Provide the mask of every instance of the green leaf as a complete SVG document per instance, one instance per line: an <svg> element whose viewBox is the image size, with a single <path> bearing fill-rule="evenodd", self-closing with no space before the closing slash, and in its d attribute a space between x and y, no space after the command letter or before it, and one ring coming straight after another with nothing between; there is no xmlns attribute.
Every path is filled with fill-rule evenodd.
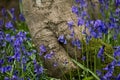
<svg viewBox="0 0 120 80"><path fill-rule="evenodd" d="M32 48L32 42L31 44L28 40L27 43L30 48Z"/></svg>
<svg viewBox="0 0 120 80"><path fill-rule="evenodd" d="M77 67L78 66L85 71L90 73L97 79L95 80L100 80L100 78L94 73L89 69L85 67L80 63L76 61L73 59L72 60L76 65L77 63Z"/></svg>
<svg viewBox="0 0 120 80"><path fill-rule="evenodd" d="M86 77L82 80L93 80L93 79L92 75L91 77Z"/></svg>
<svg viewBox="0 0 120 80"><path fill-rule="evenodd" d="M29 57L33 60L37 59L36 58L35 54L33 54Z"/></svg>

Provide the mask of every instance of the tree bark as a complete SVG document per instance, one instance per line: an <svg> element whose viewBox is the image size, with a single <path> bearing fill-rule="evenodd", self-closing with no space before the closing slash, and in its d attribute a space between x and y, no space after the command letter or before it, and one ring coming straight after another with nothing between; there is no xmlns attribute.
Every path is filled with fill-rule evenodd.
<svg viewBox="0 0 120 80"><path fill-rule="evenodd" d="M71 12L71 8L74 3L74 0L23 0L23 6L24 12L23 10L26 20L29 29L34 43L37 47L38 51L40 45L43 44L46 46L48 51L44 55L41 56L40 56L44 62L44 64L47 69L47 73L51 76L55 77L59 77L63 76L63 75L68 73L77 69L77 67L71 60L71 58L77 59L76 58L80 60L81 58L81 49L76 49L76 48L72 46L71 41L70 35L70 31L68 28L67 22L72 20L77 23L76 18L77 20L76 15ZM74 23L73 29L74 27L75 37L73 38L81 40L85 37L82 34L82 27L84 28L84 26L80 27L76 27L78 26L75 24ZM68 42L66 45L60 44L57 39L61 34L65 36ZM55 54L54 55L52 58L53 59L44 59L44 56L45 55L52 51L54 51ZM57 67L53 66L55 62L56 64L57 62Z"/></svg>
<svg viewBox="0 0 120 80"><path fill-rule="evenodd" d="M73 71L77 69L77 68L73 62L71 60L69 54L74 55L75 58L75 52L73 51L74 47L67 47L72 44L70 44L70 43L66 45L63 45L58 42L57 38L62 34L66 35L64 36L69 36L70 31L68 30L67 21L69 21L75 19L75 14L74 16L71 12L71 7L73 3L72 0L38 0L39 1L31 0L23 0L23 5L24 13L28 27L30 31L34 44L36 45L38 50L39 50L39 46L42 44L44 44L48 51L44 55L41 56L40 56L44 62L44 64L47 69L47 73L51 76L56 77L60 77L64 75L64 74L70 72L68 71ZM54 51L55 54L54 55L52 58L53 59L44 59L44 56L45 55L52 51ZM55 62L56 64L57 62L57 67L53 66ZM76 28L75 32L79 31ZM69 40L70 38L68 37L67 39ZM65 49L69 48L68 49L68 50ZM80 51L79 49L78 51Z"/></svg>

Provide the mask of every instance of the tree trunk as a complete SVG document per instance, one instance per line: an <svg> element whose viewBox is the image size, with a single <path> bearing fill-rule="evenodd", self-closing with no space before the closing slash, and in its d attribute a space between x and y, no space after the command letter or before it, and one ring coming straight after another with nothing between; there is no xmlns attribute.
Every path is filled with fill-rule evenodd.
<svg viewBox="0 0 120 80"><path fill-rule="evenodd" d="M44 44L47 49L47 53L46 53L41 56L40 56L44 62L44 64L47 69L47 71L50 76L59 77L65 75L63 74L70 72L68 71L73 71L77 68L71 60L69 54L74 55L75 52L73 51L74 47L67 47L72 44L68 43L67 45L63 45L58 42L58 37L62 34L66 35L64 36L69 36L70 31L68 30L67 21L69 21L75 19L75 14L74 16L71 12L72 0L35 0L23 0L23 7L25 16L28 26L29 29L34 43L37 47L38 51L41 44ZM53 51L54 53L52 59L44 59L44 56L50 52ZM57 63L57 66L54 66L54 63ZM70 39L69 37L66 39ZM65 49L69 48L68 49L68 50ZM78 51L80 51L79 49Z"/></svg>
<svg viewBox="0 0 120 80"><path fill-rule="evenodd" d="M72 20L76 22L76 18L75 14L72 14L71 9L72 5L74 4L74 0L23 0L23 6L24 12L23 10L26 20L29 29L34 43L37 47L38 51L41 44L44 44L47 49L47 53L46 53L39 57L43 58L42 59L46 68L47 68L47 73L51 76L56 77L60 77L67 73L69 73L69 71L73 71L77 69L76 65L71 61L71 58L77 59L76 58L80 60L81 58L81 49L76 49L76 48L72 46L71 41L70 35L70 31L68 28L67 22ZM85 37L82 34L82 27L76 27L78 26L74 24L73 29L74 27L75 37L73 38L81 40ZM58 42L58 38L61 34L65 36L68 42L66 45L61 44ZM44 59L44 56L49 53L51 52L52 51L54 52L54 56L53 54L52 59ZM57 66L54 66L54 63L57 63Z"/></svg>

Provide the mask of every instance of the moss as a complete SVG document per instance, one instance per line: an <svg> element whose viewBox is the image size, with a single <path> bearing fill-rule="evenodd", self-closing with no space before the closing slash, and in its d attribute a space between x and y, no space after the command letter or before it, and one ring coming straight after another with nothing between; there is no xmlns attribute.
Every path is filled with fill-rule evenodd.
<svg viewBox="0 0 120 80"><path fill-rule="evenodd" d="M93 66L89 67L90 69L92 67L94 70L95 65L94 67L94 60L95 62L94 56L96 56L96 69L98 69L102 71L104 72L102 73L106 73L106 71L102 70L104 68L110 63L114 60L112 59L105 54L107 54L113 57L113 53L114 51L111 45L104 42L100 39L96 39L92 38L89 43L90 44L86 44L83 40L83 54L85 54L89 52L89 60L88 60L90 65L91 63L92 65ZM102 59L98 59L97 56L99 50L104 44L105 46L104 50L104 54L105 60L103 61L100 60ZM120 72L120 67L119 66L117 67L116 65L115 70L113 74L115 76L117 76ZM93 60L90 60L91 59Z"/></svg>
<svg viewBox="0 0 120 80"><path fill-rule="evenodd" d="M88 63L91 69L94 69L94 63L96 65L96 69L100 69L105 67L106 65L112 61L113 60L109 58L106 54L109 54L111 57L113 54L113 49L111 45L104 42L100 39L96 39L92 38L88 44L85 43L85 41L81 41L83 42L83 46L81 47L83 47L82 54L86 56L88 55L89 63ZM100 60L102 59L98 59L97 56L99 49L104 45L105 46L104 51L104 58L105 58L104 62L102 61ZM96 64L95 62L96 59Z"/></svg>

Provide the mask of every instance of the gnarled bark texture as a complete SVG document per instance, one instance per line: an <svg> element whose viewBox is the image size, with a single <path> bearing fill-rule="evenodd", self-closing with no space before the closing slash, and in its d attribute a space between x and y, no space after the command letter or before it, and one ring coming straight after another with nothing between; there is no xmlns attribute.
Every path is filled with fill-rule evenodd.
<svg viewBox="0 0 120 80"><path fill-rule="evenodd" d="M76 18L75 17L71 12L72 0L44 0L41 2L33 0L23 0L23 7L26 20L32 37L34 43L38 48L39 51L39 45L44 44L46 46L48 51L46 52L54 51L54 57L53 55L52 59L44 59L43 55L44 56L45 55L44 53L41 57L44 62L44 64L47 69L48 74L51 76L58 77L63 76L64 73L68 73L68 72L76 69L76 67L72 61L70 60L70 56L68 55L63 45L59 44L58 39L57 41L58 36L62 34L67 35L68 35L69 32L67 24L67 21L72 20L72 18ZM54 63L57 63L57 66L54 66ZM68 50L68 53L72 51L69 51L69 50L73 50L71 49ZM74 53L73 51L72 55Z"/></svg>
<svg viewBox="0 0 120 80"><path fill-rule="evenodd" d="M71 41L69 34L70 34L70 30L68 29L67 22L71 20L74 20L76 23L76 16L71 12L71 8L73 4L74 0L23 0L23 5L24 13L28 26L29 29L34 43L37 47L39 51L39 45L44 44L47 48L47 53L46 53L41 56L40 56L44 62L44 64L47 69L47 71L50 76L59 77L63 76L63 74L68 73L68 72L73 70L73 71L77 69L77 68L73 62L72 62L70 58L75 58L76 56L79 60L81 56L81 49L77 49L77 53L76 51L75 53L76 49L71 45L73 44L69 43L65 45L60 44L57 39L61 34L63 34L68 37L66 37L68 41ZM81 31L82 31L80 27L75 27L77 25L74 25L74 30L76 34L75 35L76 38L81 39L82 39L82 36ZM54 51L54 55L53 55L52 59L44 59L44 55L48 54L50 51ZM56 64L57 62L57 67L53 66L55 62ZM78 54L75 54L76 53Z"/></svg>

